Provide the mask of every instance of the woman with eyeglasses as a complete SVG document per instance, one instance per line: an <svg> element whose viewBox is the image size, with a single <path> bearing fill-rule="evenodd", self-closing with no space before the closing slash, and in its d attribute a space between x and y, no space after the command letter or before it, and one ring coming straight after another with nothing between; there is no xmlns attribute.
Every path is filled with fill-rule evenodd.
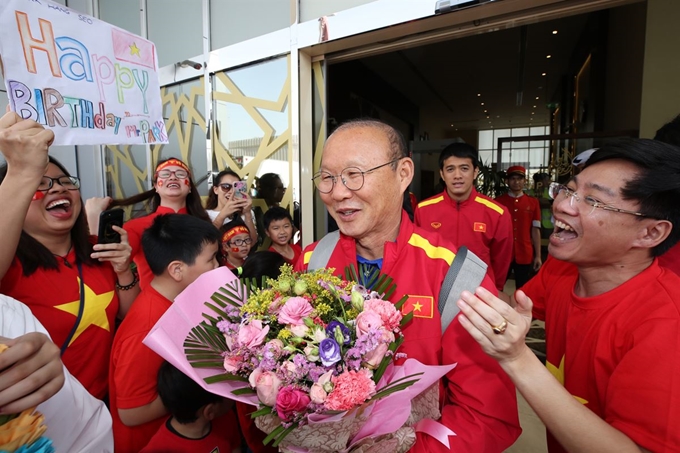
<svg viewBox="0 0 680 453"><path fill-rule="evenodd" d="M98 222L99 213L107 207L128 206L151 201L151 213L128 221L124 224L132 250L132 256L139 274L140 286L143 290L153 278L153 274L146 260L141 245L142 234L152 223L155 217L162 214L178 213L191 215L205 220L210 221L202 205L199 193L193 181L189 167L182 161L176 158L169 158L158 163L155 170L153 180L153 188L145 192L120 200L112 200L108 197L91 199L86 204L89 223L92 231L96 231L94 227Z"/></svg>
<svg viewBox="0 0 680 453"><path fill-rule="evenodd" d="M246 225L237 220L224 225L220 228L221 236L220 253L221 251L221 264L232 270L238 270L237 275L240 273L240 269L243 265L250 252L253 241L250 235L250 232Z"/></svg>
<svg viewBox="0 0 680 453"><path fill-rule="evenodd" d="M0 199L1 203L0 230L3 234L3 246L0 250L0 292L23 302L46 328L55 344L61 348L62 361L67 368L93 396L103 399L108 392L108 367L116 317L122 318L139 292L136 276L130 270L131 249L125 229L113 227L121 236L121 243L97 244L95 236L90 236L81 197L79 178L70 175L64 166L46 154L55 135L35 122L22 119L14 113L7 113L0 120L0 148L8 163L0 167Z"/></svg>
<svg viewBox="0 0 680 453"><path fill-rule="evenodd" d="M247 192L239 191L235 189L235 184L242 182L239 176L233 171L229 169L224 169L215 176L213 183L213 187L208 196L205 208L214 225L218 228L240 218L249 229L252 241L256 244L258 237L258 233L255 223L255 215L252 209L252 200L250 196Z"/></svg>

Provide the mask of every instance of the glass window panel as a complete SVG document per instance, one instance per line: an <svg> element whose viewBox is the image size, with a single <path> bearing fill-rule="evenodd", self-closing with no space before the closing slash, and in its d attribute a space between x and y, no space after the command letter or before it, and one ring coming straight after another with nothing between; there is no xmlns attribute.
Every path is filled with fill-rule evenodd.
<svg viewBox="0 0 680 453"><path fill-rule="evenodd" d="M529 128L513 128L512 131L512 136L515 137L521 136L525 136L529 135Z"/></svg>
<svg viewBox="0 0 680 453"><path fill-rule="evenodd" d="M548 162L549 154L547 149L543 148L539 149L531 149L530 154L530 162L532 168L544 168L548 166Z"/></svg>
<svg viewBox="0 0 680 453"><path fill-rule="evenodd" d="M493 130L483 130L479 131L478 142L478 148L481 150L490 149L494 149L493 136Z"/></svg>
<svg viewBox="0 0 680 453"><path fill-rule="evenodd" d="M156 45L160 67L175 63L194 56L203 54L202 0L147 0L148 39L153 41Z"/></svg>
<svg viewBox="0 0 680 453"><path fill-rule="evenodd" d="M526 167L528 160L528 148L523 148L521 149L512 149L512 152L507 154L509 155L508 161L512 164L522 165Z"/></svg>
<svg viewBox="0 0 680 453"><path fill-rule="evenodd" d="M290 25L290 2L279 0L210 0L211 50L218 49L224 47L278 30L286 28Z"/></svg>
<svg viewBox="0 0 680 453"><path fill-rule="evenodd" d="M141 23L139 7L139 0L99 0L99 18L111 24L115 25L132 33L139 35L141 34Z"/></svg>
<svg viewBox="0 0 680 453"><path fill-rule="evenodd" d="M491 165L493 162L495 158L496 153L492 150L480 150L479 152L479 156L480 162L486 165Z"/></svg>
<svg viewBox="0 0 680 453"><path fill-rule="evenodd" d="M497 129L499 130L494 130L494 149L497 145L497 139L499 138L506 137L510 137L512 134L512 129Z"/></svg>

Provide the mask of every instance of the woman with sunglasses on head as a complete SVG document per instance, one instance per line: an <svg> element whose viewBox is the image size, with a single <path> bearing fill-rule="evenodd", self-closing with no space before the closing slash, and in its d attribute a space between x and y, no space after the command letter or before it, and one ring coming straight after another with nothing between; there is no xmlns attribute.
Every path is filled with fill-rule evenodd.
<svg viewBox="0 0 680 453"><path fill-rule="evenodd" d="M111 200L107 198L93 200L104 200L104 203L92 203L88 199L88 217L91 227L98 218L100 209L106 208L106 202L110 202L109 207L133 205L151 200L151 214L129 220L124 226L128 234L128 240L132 249L132 257L137 267L139 275L140 286L143 290L153 278L153 274L148 265L141 246L142 233L152 224L155 217L162 214L170 214L175 213L191 215L205 220L210 221L202 205L199 193L193 182L189 168L184 162L176 158L170 158L158 163L154 173L153 186L151 190L120 200ZM95 209L90 211L90 206L95 206Z"/></svg>
<svg viewBox="0 0 680 453"><path fill-rule="evenodd" d="M235 220L240 218L250 231L251 240L256 244L258 237L258 233L255 224L255 215L252 209L252 200L250 196L247 192L240 192L244 195L237 195L234 184L242 181L235 172L229 169L225 169L217 174L214 179L212 191L209 194L206 203L206 211L217 228L219 228Z"/></svg>
<svg viewBox="0 0 680 453"><path fill-rule="evenodd" d="M121 236L121 243L96 244L96 237L90 236L81 197L79 179L69 174L65 167L46 153L55 135L34 121L24 120L12 111L0 118L0 150L8 162L0 168L0 200L12 200L2 203L3 214L0 218L0 229L3 233L4 246L0 250L0 292L25 303L45 327L61 352L63 362L67 368L93 396L103 399L108 391L108 365L116 317L122 318L139 292L138 280L130 269L131 250L125 229L113 227Z"/></svg>

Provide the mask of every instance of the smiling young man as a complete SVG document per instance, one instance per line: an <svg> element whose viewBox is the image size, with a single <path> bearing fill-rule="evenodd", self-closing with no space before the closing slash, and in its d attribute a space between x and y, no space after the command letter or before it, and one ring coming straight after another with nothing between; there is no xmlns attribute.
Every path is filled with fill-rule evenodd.
<svg viewBox="0 0 680 453"><path fill-rule="evenodd" d="M582 172L564 185L553 185L555 229L550 239L550 257L535 277L516 293L516 310L479 288L474 296L465 292L459 305L465 316L460 316L460 322L491 356L496 358L549 430L548 441L549 452L616 452L629 451L680 452L680 283L680 277L659 265L658 258L680 240L680 211L676 205L680 195L680 149L652 140L633 140L605 146L593 153ZM547 367L543 366L523 342L532 317L532 301L534 317L546 320ZM504 333L494 333L491 326L505 325Z"/></svg>
<svg viewBox="0 0 680 453"><path fill-rule="evenodd" d="M524 191L526 180L526 171L524 167L518 165L514 165L508 168L506 182L509 188L509 192L496 198L496 201L506 207L512 219L514 242L511 269L513 270L516 288L520 288L529 280L532 270L537 271L542 264L541 255L541 211L539 202L536 198L526 195Z"/></svg>
<svg viewBox="0 0 680 453"><path fill-rule="evenodd" d="M328 139L324 149L320 170L313 178L323 201L340 228L339 238L329 251L326 267L335 269L335 275L343 275L346 266L355 265L361 278L380 272L394 279L396 290L392 300L399 300L403 294L409 297L403 308L404 314L412 310L415 318L403 329L405 341L398 351L425 364L432 365L457 363L456 368L448 373L440 385L441 417L439 421L458 435L449 438L450 450L437 440L423 432L418 432L416 443L410 452L501 452L513 443L521 432L518 422L515 390L498 365L486 355L455 319L442 335L441 322L437 306L437 299L446 273L455 255L455 247L441 236L415 226L402 208L403 196L412 180L414 168L412 160L407 156L406 144L400 133L390 126L376 120L358 120L341 125ZM296 270L306 270L315 253L319 243L315 243L305 249L296 266ZM494 284L487 276L482 284L495 292Z"/></svg>
<svg viewBox="0 0 680 453"><path fill-rule="evenodd" d="M414 220L415 224L429 231L437 232L458 246L465 246L473 252L489 266L488 271L498 290L502 292L512 258L513 248L513 235L511 218L505 207L486 196L477 192L473 184L479 173L478 162L478 152L473 146L463 143L454 143L443 149L439 157L440 175L445 184L445 190L440 194L425 200L418 204Z"/></svg>

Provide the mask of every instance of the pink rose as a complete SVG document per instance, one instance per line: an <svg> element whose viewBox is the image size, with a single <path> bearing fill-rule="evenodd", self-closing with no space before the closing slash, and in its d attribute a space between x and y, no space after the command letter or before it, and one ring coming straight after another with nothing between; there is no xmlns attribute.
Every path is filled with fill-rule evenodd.
<svg viewBox="0 0 680 453"><path fill-rule="evenodd" d="M238 340L241 345L250 348L261 345L269 331L269 326L262 327L262 320L253 320L249 324L241 326L241 327L238 333Z"/></svg>
<svg viewBox="0 0 680 453"><path fill-rule="evenodd" d="M280 390L276 399L276 410L279 417L284 421L290 421L296 412L303 412L309 404L311 400L308 394L302 390L290 386L286 386Z"/></svg>
<svg viewBox="0 0 680 453"><path fill-rule="evenodd" d="M387 352L389 347L389 344L395 341L395 337L393 333L385 329L381 329L381 336L380 343L373 349L365 353L362 358L362 364L368 368L374 370L379 366Z"/></svg>
<svg viewBox="0 0 680 453"><path fill-rule="evenodd" d="M259 367L253 371L249 377L249 382L251 387L255 388L258 398L264 405L272 407L276 404L279 391L281 385L281 381L274 372L268 371L262 371Z"/></svg>
<svg viewBox="0 0 680 453"><path fill-rule="evenodd" d="M371 328L378 329L383 326L382 320L379 314L373 311L369 311L365 310L358 315L356 319L356 325L355 329L358 337L367 333Z"/></svg>
<svg viewBox="0 0 680 453"><path fill-rule="evenodd" d="M239 369L240 365L242 362L239 357L225 357L223 366L224 366L225 371L229 373L236 373Z"/></svg>
<svg viewBox="0 0 680 453"><path fill-rule="evenodd" d="M278 339L272 339L265 344L265 349L268 350L277 357L283 352L284 345L282 341Z"/></svg>
<svg viewBox="0 0 680 453"><path fill-rule="evenodd" d="M398 327L402 319L402 315L394 306L391 302L380 299L370 299L365 301L364 306L364 310L373 311L380 315L383 325L389 330L393 330Z"/></svg>
<svg viewBox="0 0 680 453"><path fill-rule="evenodd" d="M311 386L310 391L310 398L313 403L318 404L323 404L327 398L327 394L321 385L316 383Z"/></svg>
<svg viewBox="0 0 680 453"><path fill-rule="evenodd" d="M299 297L292 297L288 299L279 312L278 321L281 324L300 325L304 324L303 319L311 314L313 310L313 308L306 299Z"/></svg>
<svg viewBox="0 0 680 453"><path fill-rule="evenodd" d="M294 336L302 338L303 337L309 332L309 328L306 325L302 324L300 325L294 325L290 327L290 331L292 332Z"/></svg>

